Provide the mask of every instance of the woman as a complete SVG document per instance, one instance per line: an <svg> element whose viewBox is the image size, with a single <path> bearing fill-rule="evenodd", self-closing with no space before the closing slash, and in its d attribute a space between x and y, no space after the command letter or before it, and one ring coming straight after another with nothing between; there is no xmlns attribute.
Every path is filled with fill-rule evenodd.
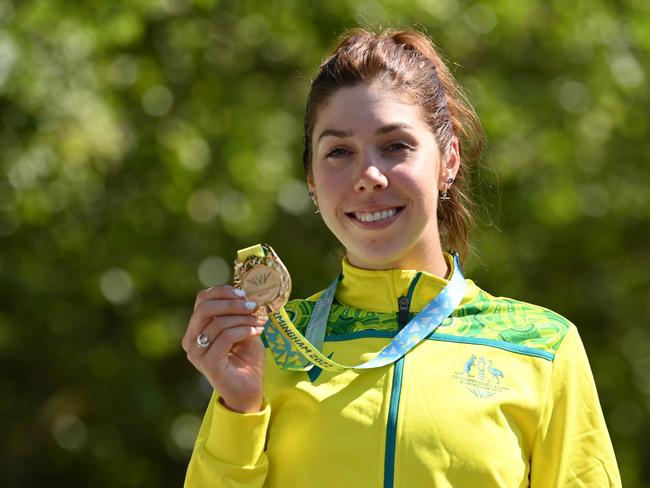
<svg viewBox="0 0 650 488"><path fill-rule="evenodd" d="M200 292L182 344L191 362L205 375L215 391L205 416L187 472L186 486L261 487L483 487L620 486L619 473L587 359L575 326L562 317L541 307L489 294L465 278L461 303L429 336L388 366L365 370L286 372L265 357L270 354L261 339L265 321L252 314L257 305L231 286L216 286ZM326 224L347 250L329 317L323 353L342 364L355 365L370 360L461 272L453 255L443 252L443 245L465 252L470 219L466 185L471 163L480 155L482 136L478 120L428 38L418 32L388 31L377 35L359 29L345 35L312 84L306 110L304 163L310 192ZM298 328L304 329L319 294L286 304Z"/></svg>

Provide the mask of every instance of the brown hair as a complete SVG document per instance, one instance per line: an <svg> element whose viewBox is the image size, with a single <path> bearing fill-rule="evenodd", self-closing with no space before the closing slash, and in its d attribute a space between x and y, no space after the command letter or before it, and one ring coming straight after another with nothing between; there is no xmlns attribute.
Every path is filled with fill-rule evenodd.
<svg viewBox="0 0 650 488"><path fill-rule="evenodd" d="M370 84L377 81L407 97L411 102L420 106L428 124L435 136L443 154L449 150L454 136L458 137L461 164L453 184L448 192L450 200L441 200L438 209L439 228L444 245L456 250L464 257L468 249L468 233L473 224L473 216L471 210L474 205L469 195L471 165L478 162L484 146L484 134L478 117L431 41L426 35L416 31L386 30L376 34L359 27L343 34L333 53L324 60L316 77L312 83L306 106L303 162L306 173L311 172L312 136L317 111L337 89L363 83Z"/></svg>

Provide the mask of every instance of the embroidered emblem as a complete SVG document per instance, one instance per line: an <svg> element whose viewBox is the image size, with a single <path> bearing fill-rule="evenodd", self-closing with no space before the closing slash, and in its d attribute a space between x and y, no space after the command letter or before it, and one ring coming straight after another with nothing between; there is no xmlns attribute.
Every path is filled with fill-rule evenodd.
<svg viewBox="0 0 650 488"><path fill-rule="evenodd" d="M453 373L452 378L467 388L467 390L479 398L487 398L503 391L507 391L510 389L503 384L505 375L502 371L493 365L493 361L482 356L478 357L472 354L463 365L462 371Z"/></svg>

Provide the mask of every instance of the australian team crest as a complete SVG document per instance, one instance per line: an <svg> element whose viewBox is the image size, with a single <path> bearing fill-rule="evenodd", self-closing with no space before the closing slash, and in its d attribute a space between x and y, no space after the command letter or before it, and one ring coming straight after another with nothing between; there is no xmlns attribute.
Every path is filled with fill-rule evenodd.
<svg viewBox="0 0 650 488"><path fill-rule="evenodd" d="M471 393L480 398L486 398L510 389L505 384L505 373L495 365L491 359L473 354L465 361L461 372L455 372L452 377L467 388Z"/></svg>

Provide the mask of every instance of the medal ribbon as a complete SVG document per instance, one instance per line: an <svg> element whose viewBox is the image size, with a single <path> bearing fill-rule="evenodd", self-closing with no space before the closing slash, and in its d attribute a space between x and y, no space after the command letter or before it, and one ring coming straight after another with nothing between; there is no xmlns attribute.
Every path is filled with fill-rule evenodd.
<svg viewBox="0 0 650 488"><path fill-rule="evenodd" d="M394 337L373 359L355 366L342 365L326 356L321 352L324 341L329 313L332 305L339 278L334 279L318 300L313 310L304 336L294 325L283 307L269 315L270 320L266 325L264 333L274 358L279 367L286 370L309 370L315 365L327 371L340 372L350 369L364 369L377 368L393 363L406 354L439 327L443 320L453 312L463 299L467 285L462 274L458 255L454 253L454 267L451 278L445 288Z"/></svg>

